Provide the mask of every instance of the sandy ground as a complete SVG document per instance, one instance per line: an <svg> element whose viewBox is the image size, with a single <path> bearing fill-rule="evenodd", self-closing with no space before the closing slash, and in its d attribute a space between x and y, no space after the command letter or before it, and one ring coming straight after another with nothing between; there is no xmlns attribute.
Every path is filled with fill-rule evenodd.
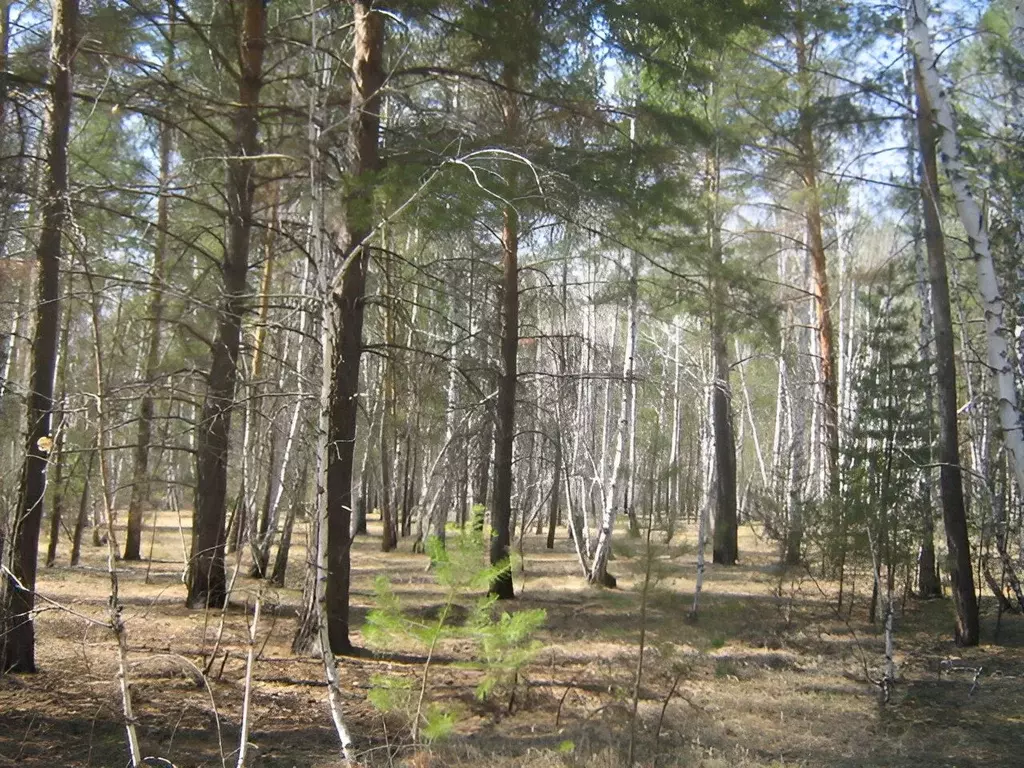
<svg viewBox="0 0 1024 768"><path fill-rule="evenodd" d="M425 699L456 713L454 733L442 743L412 745L407 720L375 709L366 698L374 675L421 681L423 649L395 646L389 654L340 660L341 681L361 766L625 766L632 733L636 766L1024 766L1024 619L1006 614L997 622L994 605L983 599L983 645L962 652L951 643L951 606L947 600L904 602L897 623L898 685L886 705L869 678L880 678L883 660L880 627L866 623L868 580L855 581L853 612L835 613L836 585L803 570L779 571L772 547L748 527L741 536L741 565L709 568L698 621L685 620L692 603L695 535L687 528L668 545L625 538L617 540L612 568L620 588L597 591L584 585L569 543L561 537L550 552L539 537L526 536L513 610L544 608L548 618L538 637L543 646L516 681L483 702L473 696L481 672L471 667L472 644L452 642L436 649ZM239 575L228 611L189 611L184 606L182 531L173 512L148 519L145 547L155 532L152 563L119 564L135 711L143 754L162 757L178 767L236 765L249 626L254 600L261 600L252 691L249 766L343 766L327 707L321 662L289 653L303 586L304 532L297 531L286 589L272 589ZM39 674L0 677L0 766L127 766L115 643L106 622L109 585L104 548L86 548L81 567L70 569L64 544L58 566L40 571L39 592L62 607L42 611L37 620ZM408 608L434 616L442 597L422 555L411 555L408 540L394 553L379 552L379 528L353 547L353 626L358 628L374 601L373 578L384 572ZM971 671L941 672L940 663L951 658L982 669L975 689ZM646 628L641 684L635 687L641 627ZM649 556L651 576L644 620L642 590Z"/></svg>

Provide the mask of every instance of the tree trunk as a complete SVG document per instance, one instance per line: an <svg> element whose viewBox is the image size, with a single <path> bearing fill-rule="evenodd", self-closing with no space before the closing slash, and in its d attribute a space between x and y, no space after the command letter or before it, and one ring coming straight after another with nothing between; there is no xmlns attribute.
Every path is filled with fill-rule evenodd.
<svg viewBox="0 0 1024 768"><path fill-rule="evenodd" d="M278 549L270 579L271 584L281 587L285 585L287 567L295 519L298 511L304 504L308 475L308 461L303 461L299 472L299 476L294 489L288 511L286 515Z"/></svg>
<svg viewBox="0 0 1024 768"><path fill-rule="evenodd" d="M511 535L513 479L513 453L515 430L518 349L519 341L519 287L518 282L519 214L513 206L507 205L503 212L503 226L501 238L502 254L500 365L496 407L494 457L494 476L491 523L490 560L491 565L507 564L490 584L490 593L501 599L515 598L509 554ZM517 94L519 76L514 66L506 62L502 74L502 82L505 87L502 102L504 130L510 145L516 146L520 133L520 106ZM513 170L507 179L510 196L514 196L515 180Z"/></svg>
<svg viewBox="0 0 1024 768"><path fill-rule="evenodd" d="M508 563L511 534L513 470L513 450L515 430L515 399L517 379L518 325L519 298L518 293L518 214L511 206L504 210L504 224L502 233L503 273L501 300L501 373L498 384L495 429L494 483L492 505L492 526L490 548L490 564ZM500 599L515 598L510 562L491 583L490 592Z"/></svg>
<svg viewBox="0 0 1024 768"><path fill-rule="evenodd" d="M89 449L85 469L82 492L79 501L79 506L72 538L72 548L70 556L70 564L73 568L78 565L80 560L81 546L84 530L88 522L88 514L90 502L90 491L97 452L94 447Z"/></svg>
<svg viewBox="0 0 1024 768"><path fill-rule="evenodd" d="M994 387L1002 437L1009 465L1013 472L1019 492L1024 493L1024 425L1019 407L1009 339L1011 334L1004 321L1004 304L997 278L987 228L982 210L973 197L961 157L954 116L937 69L927 25L928 0L914 0L908 34L919 63L919 84L928 97L928 118L934 122L943 165L950 183L960 220L968 236L967 240L975 262L985 319L988 363Z"/></svg>
<svg viewBox="0 0 1024 768"><path fill-rule="evenodd" d="M552 486L549 503L548 527L546 541L546 548L550 550L554 549L555 536L558 520L560 500L560 492L562 480L562 453L563 449L560 425L556 424L554 440L555 444L554 455L554 464Z"/></svg>
<svg viewBox="0 0 1024 768"><path fill-rule="evenodd" d="M713 563L733 566L738 559L737 468L733 418L731 404L730 370L728 358L728 346L725 314L728 300L724 271L724 253L721 238L721 226L718 205L720 170L716 150L709 154L708 171L709 213L708 217L709 241L712 259L710 275L711 318L713 366L712 420L716 485Z"/></svg>
<svg viewBox="0 0 1024 768"><path fill-rule="evenodd" d="M629 301L623 369L622 394L609 479L605 494L605 504L592 561L589 583L613 587L617 584L615 578L607 573L607 564L611 554L611 546L617 506L617 493L627 477L623 457L626 448L625 444L630 427L631 399L636 356L638 298L636 281L637 263L633 255L630 276Z"/></svg>
<svg viewBox="0 0 1024 768"><path fill-rule="evenodd" d="M264 262L259 295L259 307L255 330L246 406L243 442L243 477L244 493L242 503L247 512L247 538L253 559L251 575L259 579L265 575L269 561L269 540L267 533L274 491L273 479L276 454L276 440L274 418L267 419L260 406L261 399L267 323L269 315L270 296L274 275L274 233L280 226L279 212L280 182L275 182L273 187L270 220L268 224L264 244ZM260 475L259 446L261 437L265 437L268 455L266 464L268 477L263 495L262 513L258 516L256 509Z"/></svg>
<svg viewBox="0 0 1024 768"><path fill-rule="evenodd" d="M328 433L327 485L327 564L325 607L330 649L335 653L352 652L349 636L349 597L352 484L365 288L369 249L365 242L371 232L373 211L365 201L372 199L371 187L381 166L379 143L381 92L383 82L384 17L366 0L355 0L353 4L355 47L352 66L351 115L348 140L349 166L354 188L345 200L346 213L338 239L344 259L338 288L336 276L332 299L338 324L337 341L330 364L333 375Z"/></svg>
<svg viewBox="0 0 1024 768"><path fill-rule="evenodd" d="M949 555L949 571L956 615L955 638L958 645L976 645L979 640L979 615L973 577L962 482L957 415L957 391L953 328L942 227L939 209L939 190L935 147L937 138L929 98L922 79L921 66L914 68L917 96L917 122L922 169L921 178L925 235L931 291L932 315L935 337L935 382L940 472L939 490Z"/></svg>
<svg viewBox="0 0 1024 768"><path fill-rule="evenodd" d="M67 217L68 169L67 152L72 104L72 64L77 46L78 0L59 0L54 2L51 26L50 75L53 96L49 107L45 186L40 234L36 255L39 272L35 327L32 352L31 392L28 399L26 449L11 540L11 572L6 579L2 665L4 671L35 672L34 624L33 616L39 536L43 512L53 399L54 377L58 347L60 312L59 278L63 231Z"/></svg>
<svg viewBox="0 0 1024 768"><path fill-rule="evenodd" d="M800 172L806 193L805 212L807 243L812 265L812 292L814 297L818 331L819 369L827 485L833 499L838 493L839 434L838 417L838 394L836 376L830 289L822 224L820 192L817 179L818 160L813 131L814 118L810 103L810 71L809 50L802 21L798 21L795 31L796 54L802 101L798 118L800 165Z"/></svg>
<svg viewBox="0 0 1024 768"><path fill-rule="evenodd" d="M153 383L158 371L163 312L163 296L170 199L169 188L173 130L168 123L162 122L159 127L159 168L156 234L149 291L149 338L143 373L145 389L140 400L131 493L129 503L124 556L125 561L140 561L144 508L150 504L150 482L149 457L154 409ZM168 35L168 46L164 72L170 72L175 60L173 10Z"/></svg>
<svg viewBox="0 0 1024 768"><path fill-rule="evenodd" d="M927 260L925 253L922 217L923 196L919 195L914 201L911 219L916 285L921 311L919 326L918 359L925 376L922 383L923 397L926 403L929 453L929 464L934 464L934 428L935 424L934 391L931 374L934 356L932 348L933 343L932 312ZM934 535L934 511L933 496L934 472L932 468L921 469L918 487L922 506L921 525L917 564L917 595L923 599L942 596L942 586L937 568ZM912 186L920 192L924 190L919 171L916 122L911 114L904 125L908 148L907 157L908 173ZM908 104L913 100L915 89L914 61L911 55L905 69L905 93Z"/></svg>
<svg viewBox="0 0 1024 768"><path fill-rule="evenodd" d="M713 562L718 564L733 565L738 561L738 536L736 458L731 407L731 395L729 383L729 368L726 339L720 328L713 333L715 379L712 404L712 415L713 419L716 486L716 497L713 554Z"/></svg>
<svg viewBox="0 0 1024 768"><path fill-rule="evenodd" d="M207 390L197 431L196 448L196 483L191 552L187 580L188 584L187 605L194 608L223 606L227 597L224 559L228 461L231 412L234 401L242 317L245 307L255 181L254 161L248 158L258 155L258 112L265 44L265 3L261 0L245 0L239 48L239 103L235 115L235 135L229 151L226 191L228 214L227 236L222 267L223 299L219 308Z"/></svg>
<svg viewBox="0 0 1024 768"><path fill-rule="evenodd" d="M53 463L55 467L54 481L53 508L51 515L49 538L45 563L50 568L55 562L63 511L66 480L64 476L67 460L65 453L67 444L67 421L66 417L67 395L67 373L69 365L68 342L72 316L71 283L69 275L64 317L61 331L58 382L60 397L60 413L55 430L56 442Z"/></svg>

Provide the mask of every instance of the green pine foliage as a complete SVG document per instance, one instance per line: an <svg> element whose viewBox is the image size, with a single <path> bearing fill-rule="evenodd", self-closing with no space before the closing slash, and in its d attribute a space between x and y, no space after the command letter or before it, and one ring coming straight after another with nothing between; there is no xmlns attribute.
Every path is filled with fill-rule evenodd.
<svg viewBox="0 0 1024 768"><path fill-rule="evenodd" d="M915 560L921 518L927 513L919 494L920 474L929 461L930 431L929 405L922 382L928 374L921 363L913 336L915 316L910 298L900 293L897 270L891 269L881 288L864 297L865 312L875 320L867 336L856 384L856 412L846 452L845 488L841 524L850 535L853 555L869 563L874 559L883 573L900 573Z"/></svg>
<svg viewBox="0 0 1024 768"><path fill-rule="evenodd" d="M488 595L476 598L467 611L463 603L472 599L471 595L485 592L496 574L507 568L509 564L485 565L486 546L483 533L470 527L465 530L453 529L444 541L432 536L426 546L436 583L442 592L442 602L433 610L417 613L406 608L387 576L378 576L375 582L375 607L369 614L362 631L366 645L380 652L398 647L422 650L427 654L418 681L388 675L374 676L369 699L382 712L400 715L409 721L413 737L429 742L448 735L454 726L456 713L452 708L426 701L433 657L441 645L457 641L473 644L475 660L466 666L482 673L476 688L477 699L485 700L515 686L520 669L531 660L541 646L534 636L545 622L546 612L542 609L496 612L496 597Z"/></svg>

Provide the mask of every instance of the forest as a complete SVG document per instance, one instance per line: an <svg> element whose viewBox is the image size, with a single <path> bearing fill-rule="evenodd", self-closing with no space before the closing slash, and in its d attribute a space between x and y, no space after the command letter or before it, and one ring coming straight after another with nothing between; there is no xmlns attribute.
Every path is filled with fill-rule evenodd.
<svg viewBox="0 0 1024 768"><path fill-rule="evenodd" d="M989 0L0 0L0 766L270 766L583 768L1020 765L1024 630L1024 1Z"/></svg>

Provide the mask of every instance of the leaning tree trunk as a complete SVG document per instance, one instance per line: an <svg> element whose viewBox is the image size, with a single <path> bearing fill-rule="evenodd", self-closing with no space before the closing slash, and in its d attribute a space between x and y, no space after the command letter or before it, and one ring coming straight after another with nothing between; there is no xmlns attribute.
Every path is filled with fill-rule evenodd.
<svg viewBox="0 0 1024 768"><path fill-rule="evenodd" d="M985 318L988 363L996 393L997 407L1004 446L1020 493L1024 493L1024 426L1019 408L1010 342L1011 334L1004 321L1004 301L1001 294L983 213L972 194L963 163L953 113L938 73L927 24L928 0L914 0L908 32L910 41L919 63L920 85L928 97L928 118L934 121L943 165L950 183L960 220L968 236L967 240L975 262Z"/></svg>
<svg viewBox="0 0 1024 768"><path fill-rule="evenodd" d="M0 642L3 646L0 667L3 671L35 672L34 623L33 616L39 537L43 511L53 403L54 375L58 351L60 310L59 279L63 230L68 216L68 144L72 105L72 65L77 46L76 34L79 6L78 0L60 0L52 5L50 71L53 97L49 107L45 188L42 209L42 219L36 256L39 270L35 328L32 352L31 392L28 399L25 455L11 540L10 571L6 578Z"/></svg>
<svg viewBox="0 0 1024 768"><path fill-rule="evenodd" d="M958 435L956 369L953 328L943 236L939 208L939 191L935 147L937 138L928 93L922 80L921 65L915 68L915 83L917 91L917 121L922 167L921 178L925 240L927 252L935 343L935 383L938 437L937 459L940 465L939 491L949 554L948 564L956 616L955 639L958 645L976 645L979 640L979 618L977 597L975 593L963 491Z"/></svg>
<svg viewBox="0 0 1024 768"><path fill-rule="evenodd" d="M222 266L223 298L219 311L207 391L197 431L196 448L196 482L191 555L189 562L187 605L191 607L220 607L225 604L227 587L224 561L228 458L231 411L234 402L242 318L246 305L246 291L255 182L254 156L259 153L258 132L259 125L258 110L262 79L266 13L264 0L246 0L239 45L239 104L235 116L235 132L228 163L226 194L228 206L227 238Z"/></svg>
<svg viewBox="0 0 1024 768"><path fill-rule="evenodd" d="M141 546L144 508L150 501L150 481L149 458L154 410L153 383L158 371L163 312L163 294L165 275L165 263L167 251L170 196L169 187L173 129L166 121L159 126L159 168L156 235L149 289L149 338L143 374L145 388L140 401L131 493L129 503L124 559L128 561L141 559ZM165 71L169 73L174 63L174 26L172 10Z"/></svg>
<svg viewBox="0 0 1024 768"><path fill-rule="evenodd" d="M373 211L366 205L381 166L379 141L381 94L383 82L384 17L366 0L355 0L353 4L355 45L352 68L351 115L348 140L349 166L353 188L345 200L346 214L338 238L344 256L339 287L336 278L332 297L334 318L337 323L337 341L331 360L325 360L333 373L328 434L326 522L327 566L325 608L330 650L336 653L352 652L349 636L349 599L352 481L357 413L365 286L369 252L366 242L372 230Z"/></svg>

